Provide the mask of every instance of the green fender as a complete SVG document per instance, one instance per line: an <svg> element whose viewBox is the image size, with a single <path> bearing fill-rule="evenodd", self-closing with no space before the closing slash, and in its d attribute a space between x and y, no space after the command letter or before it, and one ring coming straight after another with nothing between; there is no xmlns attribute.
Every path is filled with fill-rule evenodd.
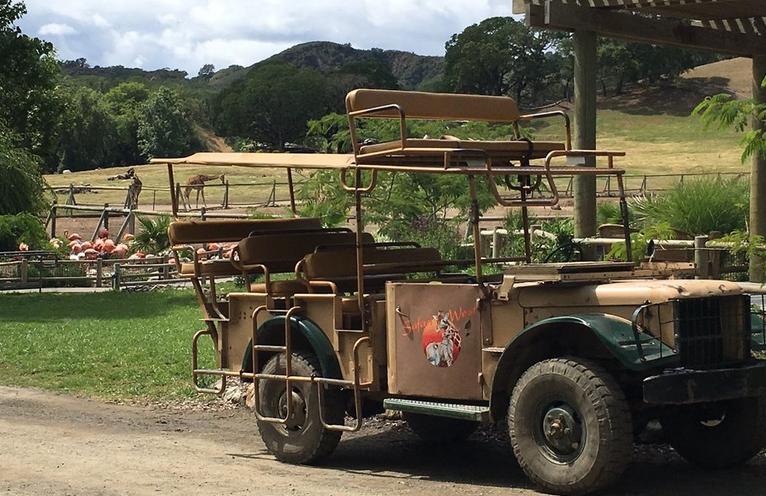
<svg viewBox="0 0 766 496"><path fill-rule="evenodd" d="M322 330L312 320L299 316L292 316L291 321L291 326L294 336L298 334L303 337L312 349L319 361L323 377L342 379L342 375L339 364L331 343ZM279 344L283 344L284 328L284 316L277 316L261 324L257 331L259 337L273 334L282 337ZM247 371L252 365L252 341L251 339L243 358L242 369Z"/></svg>
<svg viewBox="0 0 766 496"><path fill-rule="evenodd" d="M665 366L676 359L676 355L671 348L663 344L657 339L645 333L639 333L639 339L643 356L636 342L636 338L630 321L614 315L599 313L579 314L548 318L537 322L528 327L510 343L506 351L513 350L515 344L526 340L533 334L547 329L576 326L590 330L606 348L614 358L627 368L634 371L640 371Z"/></svg>

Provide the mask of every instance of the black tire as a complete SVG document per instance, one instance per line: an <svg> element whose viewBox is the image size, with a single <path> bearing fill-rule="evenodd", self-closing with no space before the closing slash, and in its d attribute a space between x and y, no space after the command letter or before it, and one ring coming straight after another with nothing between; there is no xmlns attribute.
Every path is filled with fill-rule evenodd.
<svg viewBox="0 0 766 496"><path fill-rule="evenodd" d="M260 421L257 424L262 439L268 450L280 461L296 464L313 464L328 456L333 452L340 440L342 432L328 430L323 427L319 415L317 387L307 382L292 383L294 406L291 419L286 425ZM278 380L262 380L259 384L259 412L266 417L285 417L286 393L285 382ZM344 419L344 399L338 390L326 389L323 396L324 415L325 421L331 424L342 424ZM317 358L311 353L299 351L292 353L292 374L299 376L321 375ZM284 354L276 354L263 366L262 373L269 374L285 375L286 359Z"/></svg>
<svg viewBox="0 0 766 496"><path fill-rule="evenodd" d="M579 495L599 490L615 482L623 472L631 456L633 440L631 414L621 388L606 370L594 363L577 358L561 358L538 362L525 372L514 387L509 407L508 424L512 448L520 466L533 482L548 491L564 495Z"/></svg>
<svg viewBox="0 0 766 496"><path fill-rule="evenodd" d="M423 440L432 443L449 443L465 441L478 427L478 422L469 421L457 419L410 413L404 413L403 417L411 430Z"/></svg>
<svg viewBox="0 0 766 496"><path fill-rule="evenodd" d="M673 448L687 461L707 469L725 469L743 464L755 456L766 447L766 431L763 427L766 420L766 401L758 398L745 398L716 404L696 405L678 408L668 412L662 418L663 432Z"/></svg>

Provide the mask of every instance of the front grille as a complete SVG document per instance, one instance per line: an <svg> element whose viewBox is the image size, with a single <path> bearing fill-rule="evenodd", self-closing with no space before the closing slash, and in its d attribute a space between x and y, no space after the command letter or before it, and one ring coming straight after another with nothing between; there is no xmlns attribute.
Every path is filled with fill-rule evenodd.
<svg viewBox="0 0 766 496"><path fill-rule="evenodd" d="M751 330L749 298L745 295L735 295L678 300L674 302L674 320L675 348L679 355L682 366L694 369L706 369L741 363L749 359L751 355Z"/></svg>

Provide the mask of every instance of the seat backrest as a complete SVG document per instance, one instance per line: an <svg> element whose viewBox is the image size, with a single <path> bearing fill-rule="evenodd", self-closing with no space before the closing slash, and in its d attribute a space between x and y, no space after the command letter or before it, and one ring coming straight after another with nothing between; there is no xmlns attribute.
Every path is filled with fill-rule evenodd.
<svg viewBox="0 0 766 496"><path fill-rule="evenodd" d="M319 247L337 245L353 245L356 240L356 234L349 231L331 230L333 231L313 231L290 233L275 233L263 234L242 239L238 246L240 261L243 265L261 264L266 266L271 273L293 272L297 263L307 255L314 252ZM370 233L362 233L362 243L373 243L374 239Z"/></svg>
<svg viewBox="0 0 766 496"><path fill-rule="evenodd" d="M442 93L435 93L408 91L368 89L357 89L348 93L346 97L346 108L348 113L393 104L400 105L407 119L446 120L465 120L495 122L512 122L519 119L520 113L516 102L509 97ZM365 115L365 118L398 118L399 114L394 110Z"/></svg>
<svg viewBox="0 0 766 496"><path fill-rule="evenodd" d="M169 239L172 245L218 242L231 242L238 241L249 236L253 232L277 232L301 229L318 229L322 228L320 218L289 218L287 219L221 220L193 221L179 221L171 223L168 230Z"/></svg>
<svg viewBox="0 0 766 496"><path fill-rule="evenodd" d="M371 247L364 250L364 264L386 264L379 267L365 267L365 275L399 274L440 270L442 258L436 248L402 248L384 249ZM307 255L304 259L303 271L308 280L339 280L352 278L356 276L356 253L354 248L345 248L329 249Z"/></svg>

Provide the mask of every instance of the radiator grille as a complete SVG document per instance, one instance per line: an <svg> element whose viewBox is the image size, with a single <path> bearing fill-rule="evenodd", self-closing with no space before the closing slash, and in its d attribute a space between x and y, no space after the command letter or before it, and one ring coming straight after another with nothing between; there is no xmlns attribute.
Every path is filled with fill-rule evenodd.
<svg viewBox="0 0 766 496"><path fill-rule="evenodd" d="M736 295L680 300L676 300L674 316L675 348L679 354L682 366L689 368L705 369L741 363L749 359L751 355L751 330L749 298L745 295Z"/></svg>

